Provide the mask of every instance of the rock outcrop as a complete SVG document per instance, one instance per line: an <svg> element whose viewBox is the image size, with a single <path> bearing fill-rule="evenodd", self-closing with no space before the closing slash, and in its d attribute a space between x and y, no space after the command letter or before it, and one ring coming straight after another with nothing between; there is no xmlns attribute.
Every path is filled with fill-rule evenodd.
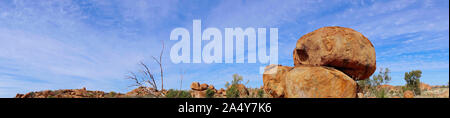
<svg viewBox="0 0 450 118"><path fill-rule="evenodd" d="M135 89L134 89L131 91L126 93L126 96L141 97L160 97L167 93L167 91L165 90L160 90L160 91L153 89L155 88L143 87L139 87Z"/></svg>
<svg viewBox="0 0 450 118"><path fill-rule="evenodd" d="M204 84L206 83L201 84L198 82L193 82L191 85L191 89L193 89L189 92L191 93L191 97L196 98L205 98L207 97L206 92L209 89L215 92L214 97L223 97L222 95L223 91L225 90L221 89L222 90L223 90L222 92L221 90L219 95L219 92L219 91L215 89L216 88L212 85Z"/></svg>
<svg viewBox="0 0 450 118"><path fill-rule="evenodd" d="M30 92L25 94L16 94L15 98L96 98L121 97L127 97L123 94L113 92L107 93L106 93L102 91L89 91L85 89L87 88L83 88L81 89L71 89L53 90L55 91L47 90L34 92Z"/></svg>
<svg viewBox="0 0 450 118"><path fill-rule="evenodd" d="M414 98L414 92L409 90L405 91L403 94L403 98Z"/></svg>
<svg viewBox="0 0 450 118"><path fill-rule="evenodd" d="M221 87L218 91L213 85L204 84L200 84L199 82L193 82L191 85L191 89L190 94L191 92L191 97L196 98L206 98L207 96L207 92L205 92L209 89L213 91L214 93L213 97L216 98L226 98L227 90L226 90L222 88ZM247 96L249 95L249 91L248 90L245 86L246 85L241 84L237 84L235 89L239 91L239 96L244 97L242 96ZM229 88L228 89L232 86L231 85L227 87Z"/></svg>
<svg viewBox="0 0 450 118"><path fill-rule="evenodd" d="M349 28L339 27L323 27L307 34L301 37L297 42L296 47L293 52L294 66L304 65L308 65L321 66L333 67L345 73L351 77L356 80L361 80L369 78L372 75L376 68L376 59L375 50L371 42L364 36L360 33L354 30Z"/></svg>
<svg viewBox="0 0 450 118"><path fill-rule="evenodd" d="M423 91L430 90L433 88L431 86L425 83L421 82L419 87L421 87L419 88Z"/></svg>
<svg viewBox="0 0 450 118"><path fill-rule="evenodd" d="M237 83L236 88L239 92L239 96L242 97L248 96L249 94L249 90L245 87L246 86L242 84L238 84ZM232 85L231 85L227 88L231 88Z"/></svg>

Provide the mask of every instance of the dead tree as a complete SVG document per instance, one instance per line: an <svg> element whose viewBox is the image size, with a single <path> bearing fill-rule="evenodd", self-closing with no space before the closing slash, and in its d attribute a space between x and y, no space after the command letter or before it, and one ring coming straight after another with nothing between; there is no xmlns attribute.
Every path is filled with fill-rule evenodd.
<svg viewBox="0 0 450 118"><path fill-rule="evenodd" d="M126 79L129 79L134 81L134 84L130 86L146 87L147 88L149 87L154 89L157 91L158 91L157 82L156 84L155 78L148 65L141 61L140 60L139 65L143 68L139 71L142 75L141 76L137 76L137 74L133 72L129 72L129 73L126 77ZM161 52L159 56L159 61L156 57L152 56L153 59L159 64L161 77L161 90L163 90L163 70L162 61L162 57L164 50L164 43L162 40L162 48Z"/></svg>

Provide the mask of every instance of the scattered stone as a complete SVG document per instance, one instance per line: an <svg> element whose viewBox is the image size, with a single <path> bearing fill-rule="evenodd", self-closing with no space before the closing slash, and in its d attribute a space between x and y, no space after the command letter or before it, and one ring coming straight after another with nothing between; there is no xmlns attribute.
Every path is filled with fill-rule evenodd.
<svg viewBox="0 0 450 118"><path fill-rule="evenodd" d="M201 90L200 85L198 82L193 82L190 87L191 87L192 90Z"/></svg>
<svg viewBox="0 0 450 118"><path fill-rule="evenodd" d="M364 98L364 94L362 93L357 93L357 97L360 98Z"/></svg>
<svg viewBox="0 0 450 118"><path fill-rule="evenodd" d="M414 98L414 92L409 90L408 90L404 92L403 95L404 98Z"/></svg>

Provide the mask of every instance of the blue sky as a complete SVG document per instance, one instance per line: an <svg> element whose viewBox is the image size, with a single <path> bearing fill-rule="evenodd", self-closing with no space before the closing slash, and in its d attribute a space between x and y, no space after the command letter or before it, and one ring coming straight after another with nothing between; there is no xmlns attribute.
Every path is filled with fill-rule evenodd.
<svg viewBox="0 0 450 118"><path fill-rule="evenodd" d="M249 0L245 1L235 0L212 1L196 0L190 1L160 0L156 1L148 0L1 0L0 5L0 97L13 97L17 93L50 89L69 89L85 87L91 90L96 90L126 92L133 89L131 81L124 79L127 72L139 70L138 62L143 61L151 65L151 69L158 71L158 67L150 57L158 55L161 48L160 41L165 41L167 49L163 59L165 74L165 88L180 88L180 71L185 71L183 82L183 89L188 89L191 82L212 83L218 88L224 87L225 81L231 80L232 74L237 73L244 76L244 80L249 80L248 87L260 87L262 83L262 76L258 74L258 68L265 64L173 64L170 60L169 55L170 47L177 42L169 40L171 30L178 27L183 27L192 30L192 20L197 19L202 20L202 28L213 27L221 29L229 27L279 28L279 63L288 66L293 66L292 51L295 47L295 43L302 35L324 26L340 26L352 28L362 33L374 44L377 56L377 67L387 67L391 69L392 80L390 84L397 85L404 84L403 76L405 72L420 68L423 72L422 81L434 85L448 84L449 78L449 0L443 0L329 0L305 1L295 0Z"/></svg>

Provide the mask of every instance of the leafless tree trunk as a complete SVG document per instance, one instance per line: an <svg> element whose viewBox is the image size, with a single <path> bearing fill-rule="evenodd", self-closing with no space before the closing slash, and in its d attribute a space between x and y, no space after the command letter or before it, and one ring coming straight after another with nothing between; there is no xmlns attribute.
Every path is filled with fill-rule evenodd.
<svg viewBox="0 0 450 118"><path fill-rule="evenodd" d="M160 68L161 82L161 90L163 90L164 89L163 84L164 86L163 81L163 73L162 60L162 56L164 51L165 45L163 40L162 43L162 48L159 58L159 62L158 59L156 57L152 56L153 59L159 64Z"/></svg>

